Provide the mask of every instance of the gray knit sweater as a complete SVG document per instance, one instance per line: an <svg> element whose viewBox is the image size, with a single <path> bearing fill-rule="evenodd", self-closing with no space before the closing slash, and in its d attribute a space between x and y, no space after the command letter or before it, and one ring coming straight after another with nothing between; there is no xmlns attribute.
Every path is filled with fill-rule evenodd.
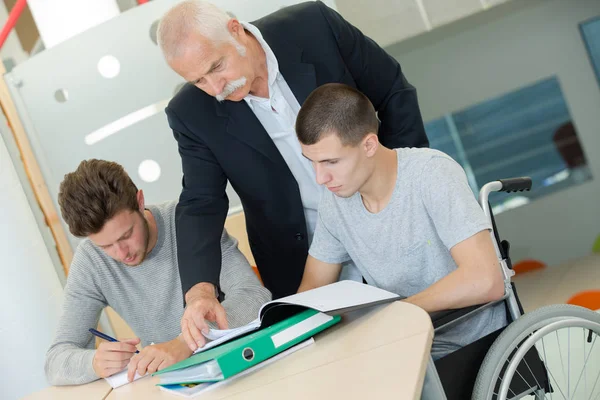
<svg viewBox="0 0 600 400"><path fill-rule="evenodd" d="M48 382L52 385L82 384L98 379L92 367L95 338L87 329L97 326L101 311L109 305L125 320L140 339L143 346L173 340L180 332L180 321L183 314L183 297L178 268L175 226L175 201L147 207L155 218L158 230L157 244L138 267L130 267L118 262L108 256L86 238L78 246L72 262L64 292L63 312L59 322L55 338L46 355L45 371ZM221 287L226 297L222 304L226 310L229 327L243 326L257 317L260 306L271 299L271 293L262 286L245 258L237 248L237 242L224 231L221 239L222 265L220 280Z"/></svg>

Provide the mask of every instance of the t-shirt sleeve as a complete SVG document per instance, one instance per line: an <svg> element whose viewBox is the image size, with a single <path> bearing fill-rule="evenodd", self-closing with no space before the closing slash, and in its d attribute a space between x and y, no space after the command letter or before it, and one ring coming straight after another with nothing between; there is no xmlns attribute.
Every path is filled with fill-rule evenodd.
<svg viewBox="0 0 600 400"><path fill-rule="evenodd" d="M491 230L491 225L469 186L465 172L457 162L448 157L440 156L434 156L425 165L421 175L421 184L422 200L441 240L449 250L457 244L484 230Z"/></svg>
<svg viewBox="0 0 600 400"><path fill-rule="evenodd" d="M336 264L351 260L345 247L336 236L334 230L329 228L327 222L333 211L331 198L330 201L325 200L320 203L316 227L312 243L309 250L309 254L316 259L325 263Z"/></svg>

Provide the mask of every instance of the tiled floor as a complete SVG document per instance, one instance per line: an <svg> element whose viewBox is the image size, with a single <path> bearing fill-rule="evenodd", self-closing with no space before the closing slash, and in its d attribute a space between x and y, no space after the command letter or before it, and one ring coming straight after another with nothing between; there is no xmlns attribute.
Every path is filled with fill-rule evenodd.
<svg viewBox="0 0 600 400"><path fill-rule="evenodd" d="M545 268L545 269L526 273L513 277L517 290L518 295L525 311L531 311L544 305L565 303L572 295L585 290L600 290L600 254L595 254L559 265Z"/></svg>

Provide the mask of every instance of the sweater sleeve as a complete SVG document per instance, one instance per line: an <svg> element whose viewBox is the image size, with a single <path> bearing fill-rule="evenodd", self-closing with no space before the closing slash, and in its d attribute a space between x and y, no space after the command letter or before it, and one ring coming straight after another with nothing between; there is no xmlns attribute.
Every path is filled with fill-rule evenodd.
<svg viewBox="0 0 600 400"><path fill-rule="evenodd" d="M87 330L97 326L102 311L107 303L93 275L94 271L91 260L84 250L78 247L72 262L64 292L63 309L53 342L46 354L45 367L46 380L52 385L71 385L88 383L99 378L93 369L92 362L95 354L94 343L94 336Z"/></svg>
<svg viewBox="0 0 600 400"><path fill-rule="evenodd" d="M263 304L271 300L271 293L262 285L246 259L237 246L238 242L233 238L224 230L221 238L222 260L222 268L220 276L220 280L221 288L225 295L222 304L226 311L228 323L230 328L238 327L246 324L254 320L258 317L258 311Z"/></svg>

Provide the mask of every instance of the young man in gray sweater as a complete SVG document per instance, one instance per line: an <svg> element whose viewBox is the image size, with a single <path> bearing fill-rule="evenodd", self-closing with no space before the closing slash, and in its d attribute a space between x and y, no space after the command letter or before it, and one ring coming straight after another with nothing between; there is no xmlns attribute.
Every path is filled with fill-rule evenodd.
<svg viewBox="0 0 600 400"><path fill-rule="evenodd" d="M48 381L53 385L82 384L117 373L129 365L129 377L131 381L136 371L141 375L162 369L190 356L192 351L179 335L181 331L180 322L184 311L182 290L179 276L176 244L175 211L176 202L145 206L143 191L138 189L122 167L117 163L99 160L82 161L75 172L67 174L60 186L59 203L63 217L73 235L83 238L74 255L64 292L64 305L54 341L47 353L45 370ZM262 286L245 258L237 248L237 242L224 231L221 237L222 265L220 280L224 295L223 305L229 327L241 326L256 318L260 306L271 299L271 293ZM95 338L88 330L96 327L102 310L109 305L129 324L138 337L114 342L103 341L95 350ZM143 347L139 354L134 354L140 341Z"/></svg>

